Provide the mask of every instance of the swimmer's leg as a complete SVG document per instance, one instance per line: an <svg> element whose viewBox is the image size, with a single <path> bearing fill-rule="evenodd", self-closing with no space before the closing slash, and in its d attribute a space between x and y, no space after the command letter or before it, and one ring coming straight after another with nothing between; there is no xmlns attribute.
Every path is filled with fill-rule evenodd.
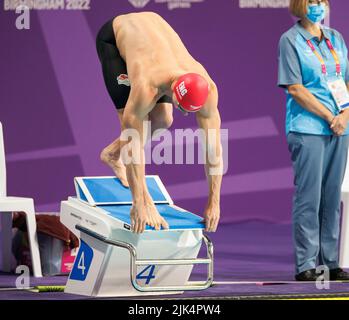
<svg viewBox="0 0 349 320"><path fill-rule="evenodd" d="M156 105L153 109L149 114L149 121L151 122L151 126L152 134L153 135L156 130L163 129L169 129L171 126L173 122L173 107L171 103L167 102L161 102L156 104Z"/></svg>
<svg viewBox="0 0 349 320"><path fill-rule="evenodd" d="M120 139L118 138L105 148L103 150L100 156L102 161L106 164L111 167L115 174L120 180L123 185L127 187L129 186L126 176L126 169L120 158ZM149 115L149 120L151 123L151 130L152 136L156 130L163 129L168 129L171 125L173 121L173 117L172 115L173 111L172 105L168 103L158 103L154 108ZM122 125L122 121L124 109L118 109L118 115L122 131L124 129ZM147 200L151 200L150 195L146 194L145 196Z"/></svg>
<svg viewBox="0 0 349 320"><path fill-rule="evenodd" d="M120 179L121 183L126 187L129 187L128 180L127 182L126 168L121 159L120 154L121 151L120 146L120 139L119 137L101 151L100 157L101 161L110 167L113 171L116 177ZM123 114L124 109L120 109L118 112L118 117L120 122L121 130L123 130L122 120Z"/></svg>

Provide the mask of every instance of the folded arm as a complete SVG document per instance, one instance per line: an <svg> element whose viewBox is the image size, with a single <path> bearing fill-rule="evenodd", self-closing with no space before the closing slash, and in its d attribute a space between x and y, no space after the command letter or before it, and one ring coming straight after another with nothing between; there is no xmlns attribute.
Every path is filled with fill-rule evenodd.
<svg viewBox="0 0 349 320"><path fill-rule="evenodd" d="M320 117L330 124L335 117L329 109L325 106L306 88L300 84L296 84L287 86L288 91L291 96L305 109L310 112Z"/></svg>

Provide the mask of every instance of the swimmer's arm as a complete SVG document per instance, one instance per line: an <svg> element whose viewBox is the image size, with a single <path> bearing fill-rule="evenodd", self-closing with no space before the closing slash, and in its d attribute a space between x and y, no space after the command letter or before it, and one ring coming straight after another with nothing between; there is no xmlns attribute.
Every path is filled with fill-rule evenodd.
<svg viewBox="0 0 349 320"><path fill-rule="evenodd" d="M124 130L122 135L123 139L121 141L121 154L123 162L126 166L127 176L133 198L133 202L139 202L143 200L143 180L145 177L145 163L143 154L144 147L143 124L145 118L134 109L136 109L132 104L128 104L124 111L123 122Z"/></svg>
<svg viewBox="0 0 349 320"><path fill-rule="evenodd" d="M138 220L143 214L144 197L146 190L144 190L145 172L144 145L147 133L143 131L143 123L147 120L147 116L153 106L152 105L152 100L142 94L145 90L134 86L131 90L130 96L124 111L123 120L123 126L125 129L123 133L124 138L120 141L121 145L121 153L122 159L126 167L126 173L132 195L134 208L136 208L136 217L132 217ZM133 221L135 224L135 232L139 233L144 231L145 227L145 221Z"/></svg>
<svg viewBox="0 0 349 320"><path fill-rule="evenodd" d="M206 138L205 170L209 188L209 194L208 201L204 215L206 227L206 231L212 232L216 231L220 216L220 195L222 179L223 169L222 150L220 134L221 121L218 109L218 92L216 86L212 83L209 97L203 109L196 113L197 121L200 128L204 130Z"/></svg>

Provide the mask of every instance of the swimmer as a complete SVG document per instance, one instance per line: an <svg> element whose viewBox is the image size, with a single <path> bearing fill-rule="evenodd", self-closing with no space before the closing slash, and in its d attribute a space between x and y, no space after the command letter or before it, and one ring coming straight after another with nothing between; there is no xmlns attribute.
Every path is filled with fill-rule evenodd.
<svg viewBox="0 0 349 320"><path fill-rule="evenodd" d="M148 135L143 132L143 121L151 121L151 134L158 129L168 129L173 121L173 111L172 104L185 115L194 113L199 127L203 129L207 136L209 128L217 131L215 144L207 145L205 170L208 183L209 195L204 214L205 231L210 232L215 232L220 218L220 193L222 178L222 173L211 174L209 169L222 168L222 154L220 136L220 128L221 122L218 107L218 92L217 87L203 66L191 56L179 36L165 20L156 13L148 12L141 12L117 16L103 25L97 36L97 49L107 90L117 110L120 123L121 130L130 129L137 130L140 139L137 154L133 151L131 157L138 157L139 163L132 162L129 164L122 160L121 149L130 142L118 138L102 150L100 157L102 161L109 166L124 186L130 188L133 200L133 205L130 213L131 217L132 230L136 233L143 233L147 224L157 230L169 228L168 224L158 212L148 191L145 181L145 165L144 146ZM214 151L219 163L209 163L209 152Z"/></svg>

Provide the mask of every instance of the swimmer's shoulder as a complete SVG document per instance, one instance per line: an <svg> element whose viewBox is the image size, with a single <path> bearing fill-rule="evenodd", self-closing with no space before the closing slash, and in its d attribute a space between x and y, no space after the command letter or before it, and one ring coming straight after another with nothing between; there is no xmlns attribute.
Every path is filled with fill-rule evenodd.
<svg viewBox="0 0 349 320"><path fill-rule="evenodd" d="M145 17L154 18L163 19L158 13L150 11L145 11L141 12L133 12L119 15L114 18L120 20L125 19L123 20L127 19L140 18Z"/></svg>
<svg viewBox="0 0 349 320"><path fill-rule="evenodd" d="M150 22L154 23L155 22L166 22L160 15L154 12L150 11L147 11L143 12L136 12L124 14L116 16L113 20L113 25L114 29L116 29L128 22L133 22L134 25Z"/></svg>

